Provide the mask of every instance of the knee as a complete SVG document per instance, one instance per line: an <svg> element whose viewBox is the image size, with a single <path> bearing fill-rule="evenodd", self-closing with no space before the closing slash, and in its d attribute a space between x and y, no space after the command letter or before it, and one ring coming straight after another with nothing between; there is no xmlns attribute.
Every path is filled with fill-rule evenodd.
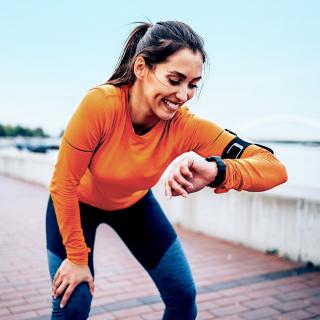
<svg viewBox="0 0 320 320"><path fill-rule="evenodd" d="M52 318L54 319L60 317L67 320L72 319L83 320L88 319L92 300L92 298L87 282L82 282L75 288L64 308L61 309L60 306L62 296L58 298L53 300L53 305Z"/></svg>
<svg viewBox="0 0 320 320"><path fill-rule="evenodd" d="M89 316L92 298L88 285L86 282L81 282L75 289L64 308L65 310L66 319L87 319Z"/></svg>

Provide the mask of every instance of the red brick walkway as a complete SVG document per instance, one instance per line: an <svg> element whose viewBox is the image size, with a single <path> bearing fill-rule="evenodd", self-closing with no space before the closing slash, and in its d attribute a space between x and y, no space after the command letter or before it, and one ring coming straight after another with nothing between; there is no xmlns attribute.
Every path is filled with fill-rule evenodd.
<svg viewBox="0 0 320 320"><path fill-rule="evenodd" d="M191 266L198 290L197 303L199 311L198 320L215 319L235 320L240 319L320 319L320 272L310 268L210 237L176 228L182 241ZM0 320L23 319L41 320L49 319L51 289L46 263L46 257L44 227L44 215L48 193L44 188L0 176L0 219L1 223L0 238ZM118 319L145 320L160 319L164 308L157 291L149 277L132 256L111 228L103 224L98 231L95 255L96 277L96 290L90 319Z"/></svg>

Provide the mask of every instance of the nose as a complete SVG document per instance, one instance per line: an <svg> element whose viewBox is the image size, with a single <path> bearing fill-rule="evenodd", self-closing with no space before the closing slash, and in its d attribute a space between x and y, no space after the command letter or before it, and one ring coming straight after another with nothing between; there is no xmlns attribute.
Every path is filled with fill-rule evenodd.
<svg viewBox="0 0 320 320"><path fill-rule="evenodd" d="M184 87L180 87L178 91L176 93L176 98L181 102L185 102L190 99L190 96L188 88L183 86Z"/></svg>

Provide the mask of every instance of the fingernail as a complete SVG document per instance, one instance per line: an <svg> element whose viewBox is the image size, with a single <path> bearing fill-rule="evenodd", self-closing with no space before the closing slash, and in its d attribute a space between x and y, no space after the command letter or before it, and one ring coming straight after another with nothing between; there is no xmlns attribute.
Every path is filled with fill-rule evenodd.
<svg viewBox="0 0 320 320"><path fill-rule="evenodd" d="M64 306L63 304L60 304L60 305L61 310Z"/></svg>

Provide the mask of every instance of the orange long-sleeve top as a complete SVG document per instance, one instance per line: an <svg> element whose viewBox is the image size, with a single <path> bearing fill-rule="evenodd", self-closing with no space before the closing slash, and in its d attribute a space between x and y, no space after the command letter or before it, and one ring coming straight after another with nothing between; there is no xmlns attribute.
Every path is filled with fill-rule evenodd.
<svg viewBox="0 0 320 320"><path fill-rule="evenodd" d="M235 136L214 123L196 116L185 106L181 107L170 121L159 121L150 131L143 135L137 135L134 131L128 106L128 85L118 88L111 85L102 85L88 91L69 122L63 136L50 188L59 228L67 254L68 259L77 264L87 264L90 250L86 245L82 230L80 218L79 201L106 210L117 210L131 206L145 195L150 188L155 185L171 161L183 153L193 151L202 156L221 155L224 149ZM285 168L272 153L255 145L251 145L245 149L240 159L225 159L226 169L226 177L221 186L215 189L215 193L226 192L231 189L253 191L261 191L269 189L288 180Z"/></svg>

